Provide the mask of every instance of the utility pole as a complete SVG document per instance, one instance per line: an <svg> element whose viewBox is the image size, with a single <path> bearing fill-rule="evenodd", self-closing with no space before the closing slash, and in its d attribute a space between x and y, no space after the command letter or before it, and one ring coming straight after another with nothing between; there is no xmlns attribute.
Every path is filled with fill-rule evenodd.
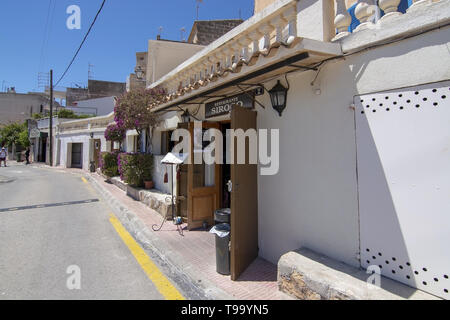
<svg viewBox="0 0 450 320"><path fill-rule="evenodd" d="M49 158L49 163L52 168L53 164L53 71L51 68L50 73L50 110L49 129L49 137L50 141L49 150L49 154L50 160Z"/></svg>

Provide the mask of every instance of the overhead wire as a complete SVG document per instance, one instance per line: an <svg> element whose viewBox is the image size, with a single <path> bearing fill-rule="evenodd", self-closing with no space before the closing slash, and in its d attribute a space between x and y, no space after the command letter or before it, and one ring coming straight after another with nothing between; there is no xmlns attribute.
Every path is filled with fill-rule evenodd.
<svg viewBox="0 0 450 320"><path fill-rule="evenodd" d="M106 1L107 0L103 0L103 1L97 13L81 43L78 48L70 62L64 72L56 83L55 86L59 86L58 85L65 76L69 70L79 53L87 38L95 23L103 8Z"/></svg>

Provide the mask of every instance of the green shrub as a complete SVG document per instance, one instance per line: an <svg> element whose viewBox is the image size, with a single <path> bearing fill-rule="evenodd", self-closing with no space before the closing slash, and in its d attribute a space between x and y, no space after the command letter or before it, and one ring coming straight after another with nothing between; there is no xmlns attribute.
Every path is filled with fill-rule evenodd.
<svg viewBox="0 0 450 320"><path fill-rule="evenodd" d="M119 155L119 172L122 180L129 184L130 186L139 187L144 187L144 181L150 181L152 178L153 156L149 154L137 154L123 153Z"/></svg>
<svg viewBox="0 0 450 320"><path fill-rule="evenodd" d="M118 163L118 153L116 152L103 152L101 155L101 161L100 166L102 173L106 175L108 177L112 177L119 176Z"/></svg>

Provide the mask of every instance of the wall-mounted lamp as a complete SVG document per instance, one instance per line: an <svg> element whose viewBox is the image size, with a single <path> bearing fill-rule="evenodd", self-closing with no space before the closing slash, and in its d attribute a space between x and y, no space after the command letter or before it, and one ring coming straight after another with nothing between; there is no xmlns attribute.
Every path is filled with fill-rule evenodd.
<svg viewBox="0 0 450 320"><path fill-rule="evenodd" d="M136 75L137 79L142 80L143 80L144 76L144 71L142 67L141 66L137 66L135 70Z"/></svg>
<svg viewBox="0 0 450 320"><path fill-rule="evenodd" d="M289 88L284 87L279 80L278 80L277 84L270 90L269 91L270 96L273 109L274 109L278 112L280 117L282 116L282 113L286 107L287 97L287 93L289 89Z"/></svg>
<svg viewBox="0 0 450 320"><path fill-rule="evenodd" d="M94 138L94 133L92 131L90 134L91 139L92 138Z"/></svg>
<svg viewBox="0 0 450 320"><path fill-rule="evenodd" d="M190 112L189 114L188 110L185 110L183 114L181 115L182 123L189 123L190 121Z"/></svg>

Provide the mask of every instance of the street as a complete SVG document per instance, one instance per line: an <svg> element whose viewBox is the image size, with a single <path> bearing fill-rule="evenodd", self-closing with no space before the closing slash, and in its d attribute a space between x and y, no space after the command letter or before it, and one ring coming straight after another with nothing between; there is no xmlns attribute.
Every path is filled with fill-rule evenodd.
<svg viewBox="0 0 450 320"><path fill-rule="evenodd" d="M165 294L153 283L164 282L171 284L161 273L159 281L155 281L148 276L149 272L142 267L142 260L149 259L142 250L118 223L108 206L80 174L63 173L53 169L9 163L9 168L0 167L0 300L15 299L61 299L65 300L78 299L144 299L155 300L176 298L181 296L174 287L172 291L179 296Z"/></svg>

